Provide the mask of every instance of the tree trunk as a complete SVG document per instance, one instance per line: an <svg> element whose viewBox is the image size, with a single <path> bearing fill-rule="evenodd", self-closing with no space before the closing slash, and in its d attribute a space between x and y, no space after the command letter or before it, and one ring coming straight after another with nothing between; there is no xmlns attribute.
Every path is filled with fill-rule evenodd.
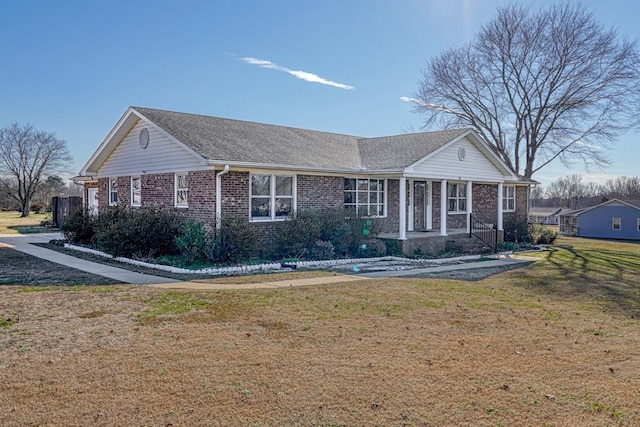
<svg viewBox="0 0 640 427"><path fill-rule="evenodd" d="M26 201L22 203L22 212L21 217L27 217L30 215L30 211L29 207L30 203L27 201Z"/></svg>

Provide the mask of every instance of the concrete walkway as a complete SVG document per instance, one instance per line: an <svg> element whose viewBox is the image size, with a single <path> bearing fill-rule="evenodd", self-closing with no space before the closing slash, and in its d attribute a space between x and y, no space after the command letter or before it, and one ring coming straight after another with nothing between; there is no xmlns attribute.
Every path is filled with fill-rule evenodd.
<svg viewBox="0 0 640 427"><path fill-rule="evenodd" d="M522 256L515 257L511 255L498 255L495 260L485 261L471 262L460 264L451 264L433 267L411 269L391 271L380 271L360 274L368 278L383 278L409 276L414 276L424 274L437 273L458 270L477 269L497 267L503 267L507 265L522 264L533 262L540 259L537 258Z"/></svg>
<svg viewBox="0 0 640 427"><path fill-rule="evenodd" d="M84 260L55 251L31 244L34 243L47 243L53 239L62 239L61 233L36 233L34 234L0 234L0 246L8 247L33 256L52 262L94 274L110 278L123 283L140 284L172 283L176 280L158 276L143 274L119 268Z"/></svg>
<svg viewBox="0 0 640 427"><path fill-rule="evenodd" d="M525 264L539 259L523 256L502 255L493 260L411 269L369 272L355 275L341 274L311 278L286 280L247 284L229 284L182 281L159 276L139 273L115 267L80 259L75 257L34 245L31 243L47 243L53 239L61 239L62 235L58 233L40 233L23 235L9 234L0 234L0 246L8 247L49 261L94 274L110 278L123 283L149 285L160 288L173 289L210 290L257 289L280 288L298 286L306 286L346 282L371 279L410 276L466 269L474 269L500 267L510 264Z"/></svg>

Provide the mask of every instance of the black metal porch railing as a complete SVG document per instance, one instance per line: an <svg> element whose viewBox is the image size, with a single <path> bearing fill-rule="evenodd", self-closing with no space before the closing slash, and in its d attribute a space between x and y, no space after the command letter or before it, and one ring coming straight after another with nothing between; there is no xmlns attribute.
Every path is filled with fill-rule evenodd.
<svg viewBox="0 0 640 427"><path fill-rule="evenodd" d="M471 213L470 218L470 233L469 238L474 236L483 242L491 248L494 253L498 253L498 233L496 227L485 223L475 218Z"/></svg>

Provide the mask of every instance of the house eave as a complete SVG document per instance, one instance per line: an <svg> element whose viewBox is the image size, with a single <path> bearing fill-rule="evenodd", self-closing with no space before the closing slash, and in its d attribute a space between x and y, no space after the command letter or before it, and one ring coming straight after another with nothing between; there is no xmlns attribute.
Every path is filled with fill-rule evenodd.
<svg viewBox="0 0 640 427"><path fill-rule="evenodd" d="M83 184L91 182L97 182L97 179L96 174L91 174L87 175L79 175L69 178L70 180L76 184Z"/></svg>
<svg viewBox="0 0 640 427"><path fill-rule="evenodd" d="M228 165L237 169L241 168L248 169L266 169L275 170L298 171L307 172L352 175L378 175L401 174L403 169L376 169L332 168L313 166L278 164L253 162L231 161L218 159L216 160L207 160L207 165L219 168Z"/></svg>

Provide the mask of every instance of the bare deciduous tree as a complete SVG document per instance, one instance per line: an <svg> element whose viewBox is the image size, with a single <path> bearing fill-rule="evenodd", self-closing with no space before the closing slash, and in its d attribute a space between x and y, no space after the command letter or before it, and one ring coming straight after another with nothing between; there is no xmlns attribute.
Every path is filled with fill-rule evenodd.
<svg viewBox="0 0 640 427"><path fill-rule="evenodd" d="M582 175L574 174L569 176L559 178L550 184L547 190L547 194L549 198L557 200L563 205L572 209L577 209L578 201L579 200L586 195L586 187L582 182Z"/></svg>
<svg viewBox="0 0 640 427"><path fill-rule="evenodd" d="M45 177L66 172L72 159L66 145L66 141L56 138L54 133L36 130L32 125L19 125L15 123L0 129L0 179L0 191L4 192L19 202L23 218L29 215L31 200L38 190Z"/></svg>
<svg viewBox="0 0 640 427"><path fill-rule="evenodd" d="M640 176L630 177L623 176L607 180L604 185L603 192L609 198L617 198L640 199Z"/></svg>
<svg viewBox="0 0 640 427"><path fill-rule="evenodd" d="M452 48L431 59L422 71L423 76L414 100L417 110L426 115L426 126L469 126L475 128L495 149L502 159L517 172L528 178L557 158L567 165L579 160L587 167L608 165L606 150L622 134L638 124L640 101L640 55L635 42L620 38L615 29L607 29L597 22L594 15L578 4L564 3L537 11L529 7L510 5L498 9L496 17L481 29L474 41L460 48Z"/></svg>

